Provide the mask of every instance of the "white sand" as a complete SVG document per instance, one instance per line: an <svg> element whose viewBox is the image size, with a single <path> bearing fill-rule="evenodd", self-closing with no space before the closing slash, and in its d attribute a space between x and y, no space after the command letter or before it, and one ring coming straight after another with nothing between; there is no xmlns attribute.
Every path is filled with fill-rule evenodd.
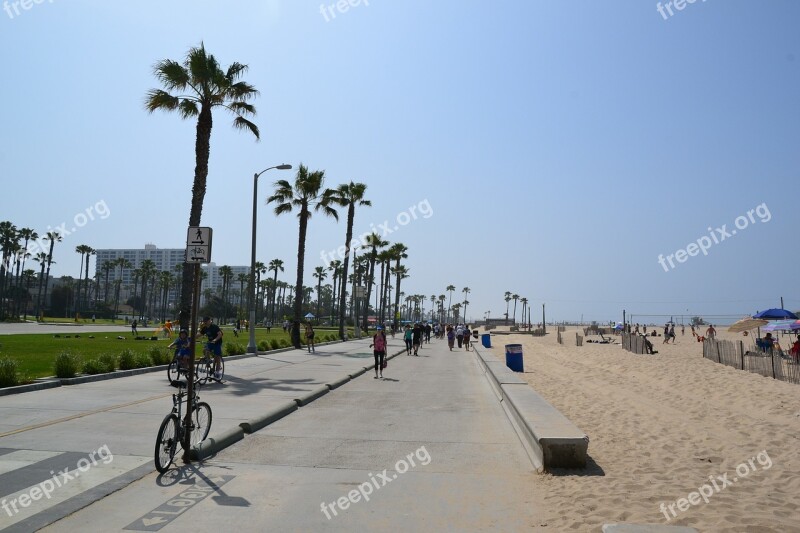
<svg viewBox="0 0 800 533"><path fill-rule="evenodd" d="M678 332L677 345L663 345L661 337L653 340L657 355L635 355L616 345L587 344L575 346L575 328L570 326L564 334L564 345L557 345L555 327L543 339L524 335L492 336L493 352L504 361L504 343L523 343L525 374L518 374L590 437L591 466L585 471L567 471L544 475L535 490L545 504L543 518L533 526L555 531L599 531L603 523L649 523L692 526L703 532L800 532L800 387L729 367L702 358L702 345L694 341L687 327L685 337ZM681 511L675 503L707 483L713 493L708 499ZM658 504L672 504L677 517L666 519ZM728 334L721 327L719 338L740 339L741 335ZM738 480L727 487L715 477L727 474L728 481ZM744 462L745 477L737 474L736 467ZM708 476L714 476L720 491L713 487Z"/></svg>

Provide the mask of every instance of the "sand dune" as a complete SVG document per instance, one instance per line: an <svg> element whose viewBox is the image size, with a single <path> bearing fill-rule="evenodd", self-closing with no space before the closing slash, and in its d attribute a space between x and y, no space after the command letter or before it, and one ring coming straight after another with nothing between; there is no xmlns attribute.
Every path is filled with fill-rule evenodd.
<svg viewBox="0 0 800 533"><path fill-rule="evenodd" d="M659 337L654 342L658 355L633 355L617 345L587 344L575 346L575 328L566 329L563 345L558 345L554 328L544 339L524 335L492 336L494 354L504 361L504 343L523 343L525 369L524 380L591 437L589 451L593 464L586 472L568 471L545 475L540 485L546 511L539 524L555 531L599 531L602 524L613 522L654 523L691 526L707 532L800 532L800 457L800 387L731 368L702 358L702 347L687 333L682 337L678 331L677 345L663 345ZM705 484L706 503L700 494L687 498ZM739 335L721 333L721 338L740 339Z"/></svg>

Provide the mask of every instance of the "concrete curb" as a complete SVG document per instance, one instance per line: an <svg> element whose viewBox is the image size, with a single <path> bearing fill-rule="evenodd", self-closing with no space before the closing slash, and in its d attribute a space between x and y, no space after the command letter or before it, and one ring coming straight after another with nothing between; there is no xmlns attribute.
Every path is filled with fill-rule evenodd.
<svg viewBox="0 0 800 533"><path fill-rule="evenodd" d="M350 375L333 380L325 385L331 390L333 390L343 385L348 382L352 379Z"/></svg>
<svg viewBox="0 0 800 533"><path fill-rule="evenodd" d="M61 382L57 380L48 380L35 383L3 388L0 388L0 397L8 395L17 394L59 387L61 386Z"/></svg>
<svg viewBox="0 0 800 533"><path fill-rule="evenodd" d="M245 435L244 429L240 426L236 426L213 436L208 438L190 449L190 458L193 460L203 460L215 454L233 444L243 439Z"/></svg>
<svg viewBox="0 0 800 533"><path fill-rule="evenodd" d="M288 401L283 404L269 410L265 413L238 425L243 429L246 434L251 434L261 429L297 410L299 407L296 401Z"/></svg>
<svg viewBox="0 0 800 533"><path fill-rule="evenodd" d="M301 395L294 399L294 400L299 406L303 406L307 405L322 396L326 394L331 391L327 386L323 386L318 388Z"/></svg>

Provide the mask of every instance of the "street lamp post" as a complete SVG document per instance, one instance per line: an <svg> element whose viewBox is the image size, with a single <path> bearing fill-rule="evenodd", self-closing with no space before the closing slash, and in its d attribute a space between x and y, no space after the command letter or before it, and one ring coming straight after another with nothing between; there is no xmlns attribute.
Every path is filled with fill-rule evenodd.
<svg viewBox="0 0 800 533"><path fill-rule="evenodd" d="M249 310L249 342L247 348L247 353L257 353L257 348L255 338L255 293L256 295L255 280L256 246L257 201L257 188L258 178L267 171L273 169L288 170L292 169L292 165L286 164L270 167L258 173L254 174L253 183L253 202L252 225L251 260L249 278L250 287L248 304Z"/></svg>

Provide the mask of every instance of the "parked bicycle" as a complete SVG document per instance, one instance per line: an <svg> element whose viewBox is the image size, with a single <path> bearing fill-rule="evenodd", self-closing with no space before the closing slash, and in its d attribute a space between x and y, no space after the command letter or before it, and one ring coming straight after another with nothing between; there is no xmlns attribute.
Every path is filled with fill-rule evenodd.
<svg viewBox="0 0 800 533"><path fill-rule="evenodd" d="M180 390L178 394L173 394L173 405L172 412L165 417L159 428L154 453L155 465L159 473L166 472L174 460L179 442L183 448L184 434L188 429L185 424L183 413L183 404L188 395L185 383L179 382ZM212 420L212 412L210 406L205 402L201 402L195 390L194 397L194 411L191 417L191 426L190 445L194 446L205 440L209 433Z"/></svg>

